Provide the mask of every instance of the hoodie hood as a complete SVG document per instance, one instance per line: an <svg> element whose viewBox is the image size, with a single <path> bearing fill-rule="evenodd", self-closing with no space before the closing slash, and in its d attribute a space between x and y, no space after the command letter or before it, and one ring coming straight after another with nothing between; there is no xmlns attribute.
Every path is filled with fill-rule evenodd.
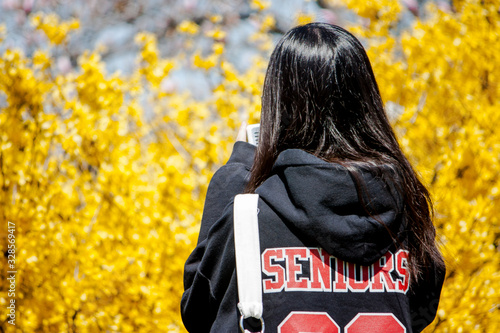
<svg viewBox="0 0 500 333"><path fill-rule="evenodd" d="M330 254L347 261L365 265L371 264L377 260L393 246L396 239L403 242L402 201L393 184L382 179L380 175L380 167L371 169L366 167L359 168L356 176L339 164L327 162L299 149L289 149L279 155L270 176L256 191L271 209L286 223L289 228L311 245L321 247Z"/></svg>

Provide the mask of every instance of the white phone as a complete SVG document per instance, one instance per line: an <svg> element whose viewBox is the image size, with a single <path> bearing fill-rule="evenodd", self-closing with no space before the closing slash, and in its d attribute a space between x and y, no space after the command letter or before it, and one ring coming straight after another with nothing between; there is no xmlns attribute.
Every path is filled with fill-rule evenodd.
<svg viewBox="0 0 500 333"><path fill-rule="evenodd" d="M258 145L260 129L260 124L251 124L246 127L247 133L248 142L256 146Z"/></svg>

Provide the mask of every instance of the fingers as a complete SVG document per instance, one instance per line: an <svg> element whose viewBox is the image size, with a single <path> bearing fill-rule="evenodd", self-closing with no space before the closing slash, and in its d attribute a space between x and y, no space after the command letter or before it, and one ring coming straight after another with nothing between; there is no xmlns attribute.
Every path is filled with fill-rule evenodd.
<svg viewBox="0 0 500 333"><path fill-rule="evenodd" d="M238 132L236 139L236 141L241 141L246 142L246 128L247 124L244 120L241 125Z"/></svg>

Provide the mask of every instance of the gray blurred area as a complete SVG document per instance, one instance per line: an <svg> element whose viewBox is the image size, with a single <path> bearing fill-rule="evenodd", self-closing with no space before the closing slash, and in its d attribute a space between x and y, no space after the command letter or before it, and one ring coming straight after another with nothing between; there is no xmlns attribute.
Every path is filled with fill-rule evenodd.
<svg viewBox="0 0 500 333"><path fill-rule="evenodd" d="M133 70L137 57L138 47L134 40L136 34L143 31L151 32L157 37L161 57L173 57L181 53L189 54L198 49L204 54L209 53L212 41L202 33L214 29L214 23L209 19L213 15L221 15L223 28L227 33L225 40L227 60L235 65L236 69L240 71L248 70L252 59L260 51L249 38L259 29L256 20L257 10L252 8L249 0L0 0L0 23L7 27L7 35L0 47L0 54L7 49L18 48L29 56L37 49L47 49L48 43L42 32L34 30L29 17L36 12L57 13L64 21L76 17L80 22L80 29L70 34L68 45L54 48L52 52L56 65L54 70L64 73L77 69L77 59L86 50L95 50L99 45L105 46L102 52L102 58L109 73L118 71L126 75ZM314 15L316 20L341 25L356 22L360 19L340 5L334 5L325 1L289 0L270 0L271 6L263 12L272 15L276 20L276 25L272 32L275 41L296 23L296 14L303 12ZM198 97L203 98L210 93L208 80L212 80L199 70L192 68L186 59L186 67L176 68L171 72L169 85L180 91L197 91ZM201 33L192 38L192 48L186 49L186 35L178 32L176 28L183 20L191 20L199 25ZM422 1L405 0L406 8L402 18L402 26L407 26L411 23L414 10Z"/></svg>
<svg viewBox="0 0 500 333"><path fill-rule="evenodd" d="M81 28L71 36L67 54L74 67L76 57L85 50L93 49L99 44L106 45L107 49L103 56L110 71L120 70L125 73L129 72L134 63L137 47L134 42L134 37L138 32L147 31L155 34L159 41L159 46L162 56L175 56L184 45L185 36L176 32L176 27L184 20L192 20L198 24L203 32L213 28L213 24L209 19L210 15L222 15L224 28L228 33L226 44L229 50L238 50L239 56L234 56L237 67L243 69L244 64L237 64L243 52L251 52L254 47L247 39L258 28L253 18L257 11L251 8L249 1L239 0L0 0L0 24L6 24L8 35L0 50L13 47L22 49L28 55L37 48L42 47L45 41L41 33L34 30L29 21L30 14L38 12L54 12L64 20L75 18L80 20ZM335 17L334 11L321 15L321 11L330 11L320 7L317 2L301 0L274 0L266 13L272 14L277 21L275 34L279 34L289 29L294 23L295 15L301 10L331 19ZM195 42L199 48L210 47L209 43L202 36Z"/></svg>

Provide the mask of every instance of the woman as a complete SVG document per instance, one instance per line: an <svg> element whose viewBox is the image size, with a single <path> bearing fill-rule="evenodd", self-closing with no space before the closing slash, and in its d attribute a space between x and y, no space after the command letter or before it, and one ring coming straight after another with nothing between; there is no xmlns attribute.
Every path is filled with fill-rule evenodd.
<svg viewBox="0 0 500 333"><path fill-rule="evenodd" d="M327 24L314 23L292 29L281 39L271 56L263 89L260 138L256 149L246 142L237 142L229 162L214 175L208 190L198 244L185 265L185 290L180 308L186 328L191 332L238 332L238 320L233 231L233 197L243 192L259 194L259 224L263 288L264 318L267 332L367 332L419 332L434 319L444 278L444 262L436 245L429 193L419 180L400 148L388 121L369 60L360 42L343 28Z"/></svg>

